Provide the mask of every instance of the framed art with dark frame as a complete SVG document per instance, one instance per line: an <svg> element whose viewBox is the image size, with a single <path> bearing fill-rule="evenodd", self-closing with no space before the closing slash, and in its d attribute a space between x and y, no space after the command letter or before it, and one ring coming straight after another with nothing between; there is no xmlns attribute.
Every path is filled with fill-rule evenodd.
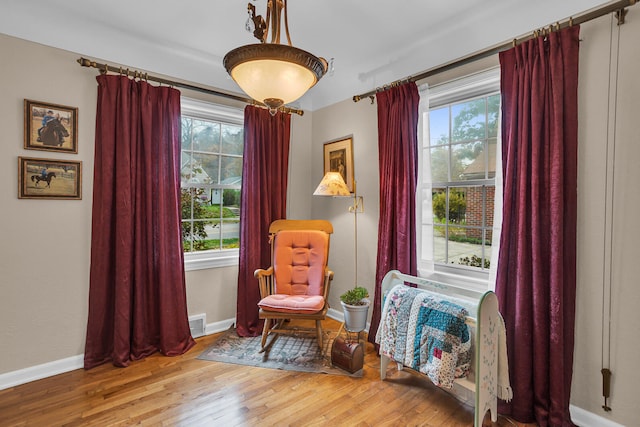
<svg viewBox="0 0 640 427"><path fill-rule="evenodd" d="M78 108L24 99L24 148L26 149L78 153L77 135Z"/></svg>
<svg viewBox="0 0 640 427"><path fill-rule="evenodd" d="M71 199L80 200L82 197L81 193L82 171L82 162L78 161L71 161L36 158L18 157L18 198L23 199Z"/></svg>
<svg viewBox="0 0 640 427"><path fill-rule="evenodd" d="M351 137L350 137L330 142L324 144L324 175L328 172L338 172L341 174L351 193L354 193L354 172L353 149L353 142Z"/></svg>

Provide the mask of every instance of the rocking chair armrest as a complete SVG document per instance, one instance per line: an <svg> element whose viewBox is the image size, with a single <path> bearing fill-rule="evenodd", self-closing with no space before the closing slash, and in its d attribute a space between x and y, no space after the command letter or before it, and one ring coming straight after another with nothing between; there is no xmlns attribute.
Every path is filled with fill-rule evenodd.
<svg viewBox="0 0 640 427"><path fill-rule="evenodd" d="M256 269L254 272L254 277L258 279L259 286L261 298L264 298L269 295L272 295L274 291L274 275L273 277L274 270L272 266L267 269Z"/></svg>
<svg viewBox="0 0 640 427"><path fill-rule="evenodd" d="M268 276L272 275L274 271L273 266L272 266L267 269L256 269L254 272L254 277L258 279L262 278L260 277Z"/></svg>
<svg viewBox="0 0 640 427"><path fill-rule="evenodd" d="M324 282L324 298L328 303L328 298L330 287L330 285L334 275L334 272L327 267L325 267Z"/></svg>

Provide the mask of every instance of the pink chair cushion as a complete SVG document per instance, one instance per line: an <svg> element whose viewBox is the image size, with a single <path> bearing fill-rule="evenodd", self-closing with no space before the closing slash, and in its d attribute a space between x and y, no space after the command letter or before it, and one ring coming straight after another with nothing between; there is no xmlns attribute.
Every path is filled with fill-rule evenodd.
<svg viewBox="0 0 640 427"><path fill-rule="evenodd" d="M321 311L324 306L324 297L316 295L311 296L301 295L291 295L275 294L266 297L259 302L258 304L263 310L281 312L285 312L299 314L308 314Z"/></svg>
<svg viewBox="0 0 640 427"><path fill-rule="evenodd" d="M275 294L306 296L324 296L324 275L327 262L329 241L329 235L323 231L315 230L282 230L276 234L274 244L274 258ZM313 306L320 303L316 301Z"/></svg>

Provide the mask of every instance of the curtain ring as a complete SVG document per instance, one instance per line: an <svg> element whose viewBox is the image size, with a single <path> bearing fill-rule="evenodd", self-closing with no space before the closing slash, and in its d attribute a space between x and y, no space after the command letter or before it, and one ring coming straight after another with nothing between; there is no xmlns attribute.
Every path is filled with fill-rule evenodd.
<svg viewBox="0 0 640 427"><path fill-rule="evenodd" d="M517 40L515 37L512 42L512 47L516 48L515 47L517 46Z"/></svg>
<svg viewBox="0 0 640 427"><path fill-rule="evenodd" d="M103 67L100 70L100 74L105 75L107 75L108 69L108 64L105 63Z"/></svg>
<svg viewBox="0 0 640 427"><path fill-rule="evenodd" d="M569 20L569 26L572 27L573 25L573 17L570 17Z"/></svg>

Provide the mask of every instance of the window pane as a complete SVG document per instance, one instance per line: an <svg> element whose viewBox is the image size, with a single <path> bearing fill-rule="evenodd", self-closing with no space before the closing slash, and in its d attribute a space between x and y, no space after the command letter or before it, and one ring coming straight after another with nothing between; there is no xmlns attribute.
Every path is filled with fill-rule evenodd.
<svg viewBox="0 0 640 427"><path fill-rule="evenodd" d="M185 252L220 250L224 247L237 247L238 229L240 214L240 195L244 138L244 127L241 123L242 111L231 112L211 105L210 111L205 111L200 104L196 107L203 115L198 118L183 116L181 120L182 129L181 174L182 229L183 245ZM217 118L221 112L233 122L222 123ZM231 238L231 243L224 243L227 238ZM209 112L212 118L206 118Z"/></svg>
<svg viewBox="0 0 640 427"><path fill-rule="evenodd" d="M493 138L497 137L498 131L499 120L500 106L500 94L496 94L488 97L487 100L487 115L488 113L487 121L488 137Z"/></svg>
<svg viewBox="0 0 640 427"><path fill-rule="evenodd" d="M456 144L451 146L452 154L451 179L454 181L474 179L485 179L485 167L484 144L481 140L472 142Z"/></svg>
<svg viewBox="0 0 640 427"><path fill-rule="evenodd" d="M485 193L486 187L482 186L475 186L466 188L466 204L465 221L467 226L474 227L483 227L484 225ZM468 235L471 238L482 239L482 230L470 229Z"/></svg>
<svg viewBox="0 0 640 427"><path fill-rule="evenodd" d="M496 167L497 145L497 138L490 138L488 141L488 149L489 153L488 160L488 179L495 179Z"/></svg>
<svg viewBox="0 0 640 427"><path fill-rule="evenodd" d="M486 138L485 122L486 118L486 112L485 99L481 98L474 100L457 104L451 105L452 123L452 142L482 139Z"/></svg>
<svg viewBox="0 0 640 427"><path fill-rule="evenodd" d="M208 215L207 209L209 198L205 190L201 188L197 188L183 189L181 191L181 215L183 220L182 225L182 229L183 247L187 250L201 250L202 242L207 236L205 228Z"/></svg>
<svg viewBox="0 0 640 427"><path fill-rule="evenodd" d="M219 155L214 155L199 153L193 153L193 173L191 183L218 184L219 166Z"/></svg>
<svg viewBox="0 0 640 427"><path fill-rule="evenodd" d="M438 145L447 144L449 141L449 108L447 107L437 109L429 111L429 125L430 145Z"/></svg>
<svg viewBox="0 0 640 427"><path fill-rule="evenodd" d="M193 174L192 165L192 158L188 151L181 151L181 186L184 187L190 182Z"/></svg>
<svg viewBox="0 0 640 427"><path fill-rule="evenodd" d="M220 124L207 121L193 119L193 150L198 151L214 152L218 153L220 149Z"/></svg>
<svg viewBox="0 0 640 427"><path fill-rule="evenodd" d="M442 224L446 223L446 219L447 199L446 195L447 193L446 188L433 188L432 193L432 199L433 221L434 224Z"/></svg>
<svg viewBox="0 0 640 427"><path fill-rule="evenodd" d="M222 238L222 242L221 247L224 249L228 249L239 248L239 218L235 220L229 220L225 219L222 223L221 232Z"/></svg>
<svg viewBox="0 0 640 427"><path fill-rule="evenodd" d="M429 189L421 189L421 200L422 206L421 210L422 214L421 223L424 224L433 224L434 218L432 212L432 201L431 199L432 195L430 194L431 190ZM426 226L422 228L427 228Z"/></svg>
<svg viewBox="0 0 640 427"><path fill-rule="evenodd" d="M221 179L220 183L227 185L240 185L241 181L242 173L242 158L237 157L221 156Z"/></svg>
<svg viewBox="0 0 640 427"><path fill-rule="evenodd" d="M486 186L485 189L485 202L486 206L485 211L485 226L488 230L489 234L493 228L494 222L494 211L495 207L494 203L495 197L495 186ZM488 237L489 242L491 242L491 236Z"/></svg>
<svg viewBox="0 0 640 427"><path fill-rule="evenodd" d="M243 127L241 126L224 124L222 126L222 154L231 154L242 155L243 153L244 140L243 139Z"/></svg>
<svg viewBox="0 0 640 427"><path fill-rule="evenodd" d="M467 202L466 198L467 189L465 186L460 188L450 188L448 195L448 223L453 224L466 225L466 216ZM450 229L449 234L453 233Z"/></svg>
<svg viewBox="0 0 640 427"><path fill-rule="evenodd" d="M446 253L445 226L434 226L433 245L434 243L433 252L434 258L434 262L445 263L447 262Z"/></svg>
<svg viewBox="0 0 640 427"><path fill-rule="evenodd" d="M189 117L181 117L181 133L182 131L181 140L181 146L183 150L191 150L191 143L192 131L191 127L192 121Z"/></svg>
<svg viewBox="0 0 640 427"><path fill-rule="evenodd" d="M431 165L431 172L432 182L448 182L448 158L449 150L446 146L444 147L439 147L430 149Z"/></svg>

